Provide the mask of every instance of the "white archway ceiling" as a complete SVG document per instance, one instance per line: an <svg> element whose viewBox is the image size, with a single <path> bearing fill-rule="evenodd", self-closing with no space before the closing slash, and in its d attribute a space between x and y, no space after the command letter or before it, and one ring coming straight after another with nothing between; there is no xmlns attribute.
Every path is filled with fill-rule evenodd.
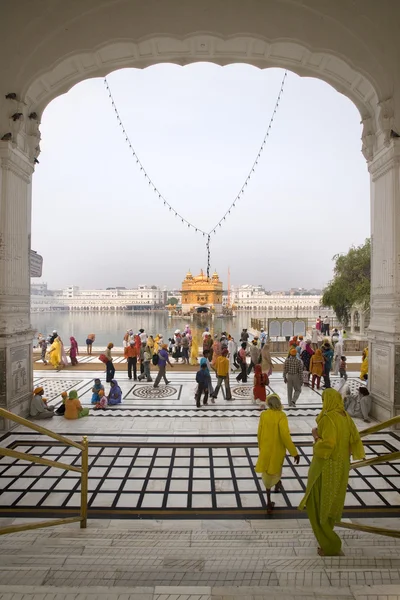
<svg viewBox="0 0 400 600"><path fill-rule="evenodd" d="M237 62L246 62L260 68L284 67L300 75L320 78L350 98L359 109L363 123L363 151L369 161L382 142L387 145L392 129L400 133L400 48L398 32L400 28L400 3L392 0L242 0L92 0L19 0L12 3L2 3L0 9L0 134L14 131L7 120L15 111L36 111L39 116L50 101L84 79L104 75L119 68L128 67L143 68L163 61L184 65L197 61L210 61L222 65ZM21 105L12 105L3 98L10 92L16 93Z"/></svg>
<svg viewBox="0 0 400 600"><path fill-rule="evenodd" d="M184 65L199 61L212 62L222 65L240 62L248 63L260 68L278 67L287 68L301 76L312 76L322 79L347 96L355 103L363 117L373 115L378 99L372 84L362 75L358 73L341 59L321 52L313 52L297 43L286 41L269 42L259 39L242 36L226 39L207 34L189 36L183 40L164 36L159 36L136 43L129 41L118 41L107 44L90 52L77 53L66 58L50 71L41 75L28 89L25 98L29 105L40 111L55 97L69 90L72 86L86 78L105 75L114 70L129 67L143 68L158 63L167 62Z"/></svg>

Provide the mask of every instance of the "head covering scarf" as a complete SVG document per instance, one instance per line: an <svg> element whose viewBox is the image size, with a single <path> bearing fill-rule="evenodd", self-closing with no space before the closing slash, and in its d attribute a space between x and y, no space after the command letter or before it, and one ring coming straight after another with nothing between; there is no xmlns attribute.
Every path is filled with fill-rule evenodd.
<svg viewBox="0 0 400 600"><path fill-rule="evenodd" d="M203 357L200 360L200 367L201 369L203 365L206 365L206 369L209 374L208 363L207 358Z"/></svg>
<svg viewBox="0 0 400 600"><path fill-rule="evenodd" d="M33 392L34 396L35 395L43 394L44 392L44 388L40 386L36 388L35 388Z"/></svg>
<svg viewBox="0 0 400 600"><path fill-rule="evenodd" d="M78 394L76 390L71 390L69 393L69 399L76 399L78 398Z"/></svg>
<svg viewBox="0 0 400 600"><path fill-rule="evenodd" d="M289 353L291 356L295 356L297 355L297 351L296 348L294 348L292 347L289 352Z"/></svg>
<svg viewBox="0 0 400 600"><path fill-rule="evenodd" d="M278 394L273 393L267 396L267 402L270 410L282 410L282 404L280 398Z"/></svg>

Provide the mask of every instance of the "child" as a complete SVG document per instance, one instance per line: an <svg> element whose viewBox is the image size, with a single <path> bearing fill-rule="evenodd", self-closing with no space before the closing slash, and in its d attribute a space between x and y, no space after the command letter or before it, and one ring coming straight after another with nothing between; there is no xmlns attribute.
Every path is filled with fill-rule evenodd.
<svg viewBox="0 0 400 600"><path fill-rule="evenodd" d="M207 368L207 362L202 362L200 370L196 374L196 381L198 384L198 386L195 398L196 400L196 404L197 408L200 408L200 402L202 394L204 393L203 404L207 406L208 400L209 389L210 381L210 375Z"/></svg>
<svg viewBox="0 0 400 600"><path fill-rule="evenodd" d="M99 409L105 410L108 404L108 400L104 393L104 390L99 390L98 394L98 398L99 398L94 407L95 410L101 410Z"/></svg>
<svg viewBox="0 0 400 600"><path fill-rule="evenodd" d="M269 383L269 379L267 373L262 373L262 369L260 364L256 364L254 370L255 374L254 378L253 397L253 403L259 402L260 406L260 409L266 406L266 387Z"/></svg>
<svg viewBox="0 0 400 600"><path fill-rule="evenodd" d="M341 356L341 360L339 370L340 378L344 378L345 381L347 381L347 371L346 373L347 366L346 362L347 360L346 356Z"/></svg>

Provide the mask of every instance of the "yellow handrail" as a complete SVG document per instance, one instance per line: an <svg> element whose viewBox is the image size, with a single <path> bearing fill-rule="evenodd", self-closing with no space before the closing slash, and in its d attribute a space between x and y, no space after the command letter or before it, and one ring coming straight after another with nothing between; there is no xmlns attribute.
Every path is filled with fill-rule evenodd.
<svg viewBox="0 0 400 600"><path fill-rule="evenodd" d="M88 450L89 444L86 436L84 436L81 443L78 443L52 431L4 409L0 409L0 417L13 421L56 440L63 443L65 445L74 447L81 450L81 467L77 467L69 464L51 460L27 453L23 453L7 448L0 447L0 455L13 457L17 459L40 464L47 466L78 472L81 474L81 504L79 517L71 517L63 519L44 521L37 523L31 523L0 528L0 535L26 530L71 523L80 521L80 528L87 528L87 507L88 485Z"/></svg>
<svg viewBox="0 0 400 600"><path fill-rule="evenodd" d="M371 434L381 431L381 430L389 428L396 424L400 423L400 415L397 416L392 418L382 423L377 424L359 432L361 438Z"/></svg>
<svg viewBox="0 0 400 600"><path fill-rule="evenodd" d="M361 468L361 467L370 466L383 463L390 461L396 460L400 458L400 452L392 452L394 453L383 454L379 456L368 459L364 459L360 461L350 463L350 469Z"/></svg>
<svg viewBox="0 0 400 600"><path fill-rule="evenodd" d="M373 527L361 524L344 522L341 521L334 524L338 527L367 532L368 533L376 534L396 538L400 538L400 531L383 528Z"/></svg>
<svg viewBox="0 0 400 600"><path fill-rule="evenodd" d="M397 538L400 538L400 531L376 527L355 523L341 522L335 523L338 527L361 531L374 534ZM350 463L350 469L353 469L365 467L392 461L400 458L400 452L391 452L393 453L384 454L372 458ZM359 432L361 438L388 428L400 423L400 415L368 428Z"/></svg>

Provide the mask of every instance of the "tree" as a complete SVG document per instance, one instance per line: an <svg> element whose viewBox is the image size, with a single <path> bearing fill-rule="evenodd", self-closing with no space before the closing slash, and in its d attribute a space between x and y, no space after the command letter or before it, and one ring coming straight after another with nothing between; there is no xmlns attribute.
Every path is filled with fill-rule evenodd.
<svg viewBox="0 0 400 600"><path fill-rule="evenodd" d="M347 254L336 255L332 258L335 262L334 273L334 277L323 291L322 304L324 306L333 308L338 318L344 326L348 326L350 318L351 309L356 306L363 310L368 310L370 302L371 256L371 240L367 238L364 244L356 247L352 246L349 250Z"/></svg>
<svg viewBox="0 0 400 600"><path fill-rule="evenodd" d="M177 305L178 303L178 299L174 297L172 297L168 299L168 304L173 305Z"/></svg>

